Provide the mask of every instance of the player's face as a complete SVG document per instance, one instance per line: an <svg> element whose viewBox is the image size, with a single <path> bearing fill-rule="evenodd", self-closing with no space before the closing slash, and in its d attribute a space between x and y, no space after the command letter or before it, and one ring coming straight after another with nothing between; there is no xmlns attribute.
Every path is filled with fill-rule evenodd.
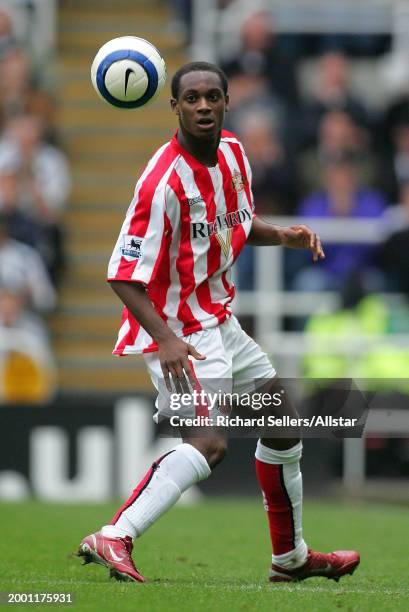
<svg viewBox="0 0 409 612"><path fill-rule="evenodd" d="M185 74L181 79L178 100L171 99L172 110L178 115L181 128L196 138L213 140L219 135L223 125L225 112L228 106L228 97L224 94L221 82L217 74L206 71L196 71Z"/></svg>

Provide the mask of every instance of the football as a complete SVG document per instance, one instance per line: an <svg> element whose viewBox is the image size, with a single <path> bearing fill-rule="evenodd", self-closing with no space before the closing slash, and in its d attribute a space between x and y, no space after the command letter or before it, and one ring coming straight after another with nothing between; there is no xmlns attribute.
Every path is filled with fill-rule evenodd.
<svg viewBox="0 0 409 612"><path fill-rule="evenodd" d="M99 49L93 61L91 68L91 81L98 95L109 104L122 109L132 109L141 107L151 102L158 96L166 81L166 65L157 48L145 39L132 36L124 36L110 40Z"/></svg>

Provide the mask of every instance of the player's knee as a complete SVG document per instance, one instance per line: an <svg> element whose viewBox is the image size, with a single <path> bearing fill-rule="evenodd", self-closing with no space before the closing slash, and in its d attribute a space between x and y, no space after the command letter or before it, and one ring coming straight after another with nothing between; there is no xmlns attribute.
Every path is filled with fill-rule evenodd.
<svg viewBox="0 0 409 612"><path fill-rule="evenodd" d="M209 440L208 457L208 461L209 465L212 469L218 465L224 458L226 454L227 450L227 441L220 439Z"/></svg>
<svg viewBox="0 0 409 612"><path fill-rule="evenodd" d="M225 439L219 438L210 438L206 439L194 440L193 444L205 457L211 469L217 466L223 459L227 451L227 443Z"/></svg>

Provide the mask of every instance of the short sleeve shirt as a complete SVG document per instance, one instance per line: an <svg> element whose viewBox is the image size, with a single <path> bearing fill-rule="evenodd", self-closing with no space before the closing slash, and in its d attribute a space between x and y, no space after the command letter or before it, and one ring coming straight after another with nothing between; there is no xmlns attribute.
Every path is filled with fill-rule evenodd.
<svg viewBox="0 0 409 612"><path fill-rule="evenodd" d="M109 264L108 281L118 280L143 284L156 311L178 336L185 336L198 331L219 325L231 314L230 305L234 295L234 287L231 278L231 269L246 241L255 215L251 186L251 170L242 145L233 133L223 131L217 154L217 166L211 167L205 166L183 149L175 136L158 150L149 162L137 184ZM158 346L125 307L114 354L121 355L155 351Z"/></svg>

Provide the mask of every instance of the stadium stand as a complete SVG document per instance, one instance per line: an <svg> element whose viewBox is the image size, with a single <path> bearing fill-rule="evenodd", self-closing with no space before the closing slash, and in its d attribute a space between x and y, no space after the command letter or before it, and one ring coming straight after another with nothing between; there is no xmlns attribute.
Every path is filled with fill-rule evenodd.
<svg viewBox="0 0 409 612"><path fill-rule="evenodd" d="M153 151L173 133L175 124L168 105L169 92L168 87L154 105L138 112L121 112L106 105L96 96L89 79L90 64L98 48L110 38L131 33L151 40L165 55L170 75L186 59L177 36L166 33L171 11L160 2L121 0L115 3L86 0L80 3L68 0L62 6L59 15L58 50L59 55L58 120L62 143L72 163L74 189L65 220L67 235L67 271L61 287L59 312L52 322L55 349L58 359L61 390L72 390L113 392L149 388L149 381L140 361L112 358L111 353L120 318L120 304L105 281L107 263L125 211L132 197L132 189L142 168Z"/></svg>

